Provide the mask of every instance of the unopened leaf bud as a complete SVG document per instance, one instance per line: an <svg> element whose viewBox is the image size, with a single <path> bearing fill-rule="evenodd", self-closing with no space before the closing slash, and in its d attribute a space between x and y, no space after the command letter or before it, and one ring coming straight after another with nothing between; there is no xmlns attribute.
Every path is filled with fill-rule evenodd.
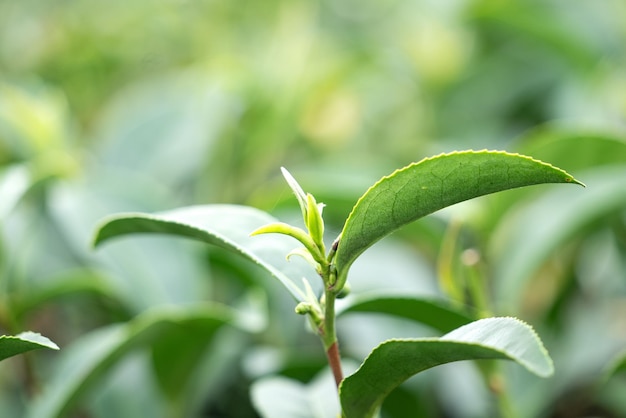
<svg viewBox="0 0 626 418"><path fill-rule="evenodd" d="M315 199L311 194L307 194L307 217L306 221L309 234L320 250L324 248L323 240L324 228L324 223L321 212L322 204L318 205Z"/></svg>
<svg viewBox="0 0 626 418"><path fill-rule="evenodd" d="M304 315L308 314L312 312L312 307L310 303L305 302L301 302L296 306L295 311L297 314Z"/></svg>

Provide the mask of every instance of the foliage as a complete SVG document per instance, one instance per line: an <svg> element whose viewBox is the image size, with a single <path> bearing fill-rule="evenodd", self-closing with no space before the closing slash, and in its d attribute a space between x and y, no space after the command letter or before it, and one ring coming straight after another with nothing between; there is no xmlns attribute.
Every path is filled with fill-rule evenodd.
<svg viewBox="0 0 626 418"><path fill-rule="evenodd" d="M24 353L33 350L43 348L48 348L58 350L58 346L45 337L44 337L39 334L31 332L24 332L14 336L5 336L7 335L0 336L0 360L3 360L12 356Z"/></svg>
<svg viewBox="0 0 626 418"><path fill-rule="evenodd" d="M338 236L355 202L379 177L427 156L460 149L505 149L560 166L585 183L588 188L540 186L504 192L456 205L409 224L365 251L350 267L351 296L337 301L337 328L346 376L381 342L394 338L437 338L478 318L515 316L534 328L554 361L555 374L542 380L520 368L487 360L436 367L406 381L389 394L380 411L384 418L402 417L407 409L425 416L482 417L507 408L522 417L625 416L623 354L626 342L621 321L626 293L625 197L622 181L626 164L624 120L624 17L622 1L508 1L471 0L452 2L415 1L271 0L265 2L149 1L118 2L77 0L62 3L0 0L0 334L15 335L29 329L50 337L62 350L36 350L0 362L0 408L3 416L21 417L41 406L77 350L88 352L109 329L135 324L155 313L207 304L239 315L261 291L268 303L248 314L267 327L261 332L225 320L205 347L190 333L171 325L171 334L158 332L97 372L66 415L108 417L225 416L254 417L267 410L257 402L286 387L306 399L326 398L335 391L319 342L293 313L294 299L262 266L215 246L149 235L111 243L94 252L90 247L94 224L112 213L173 213L173 208L222 204L254 207L301 229L300 213L276 169L286 166L314 197L325 204L325 236ZM306 275L316 296L322 290L318 278L303 258L275 260ZM251 242L280 242L280 236L256 236ZM191 374L183 358L191 353L196 360ZM181 374L167 372L163 364L180 365ZM191 352L167 349L188 342ZM294 240L284 236L287 252L294 248Z"/></svg>
<svg viewBox="0 0 626 418"><path fill-rule="evenodd" d="M543 377L553 374L552 362L543 346L529 326L511 318L492 318L464 325L438 339L388 340L372 351L357 372L344 380L335 327L336 314L335 301L344 294L349 267L363 251L384 236L403 225L449 205L494 192L541 183L580 183L564 171L528 157L493 151L468 151L441 155L418 162L395 172L376 183L358 200L339 235L326 255L324 236L323 204L318 204L312 194L306 194L289 172L283 169L283 175L297 198L307 231L284 223L275 222L252 229L246 229L264 215L236 206L210 206L185 208L159 215L139 214L120 214L103 221L96 234L95 245L114 237L137 233L162 233L186 237L221 246L255 261L281 282L300 303L295 307L296 313L309 316L311 326L322 342L340 395L342 408L331 412L332 417L340 413L347 417L373 417L388 394L401 383L413 375L434 366L458 360L496 358L513 359L529 370ZM296 273L285 271L285 262L275 263L280 257L277 249L288 256L299 255L309 262L321 279L324 293L318 298L307 279L303 277L304 289L299 289L295 282ZM287 252L281 241L258 242L245 236L245 231L252 231L251 235L274 233L294 238L305 247ZM270 407L267 417L282 413L278 411ZM381 301L390 302L384 296Z"/></svg>

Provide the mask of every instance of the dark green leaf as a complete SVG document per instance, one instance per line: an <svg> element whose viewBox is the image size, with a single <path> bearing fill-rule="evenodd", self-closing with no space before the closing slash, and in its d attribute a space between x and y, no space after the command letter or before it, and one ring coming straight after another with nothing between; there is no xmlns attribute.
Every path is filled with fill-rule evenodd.
<svg viewBox="0 0 626 418"><path fill-rule="evenodd" d="M341 284L345 281L349 267L360 254L378 240L404 225L445 207L476 197L508 189L544 183L580 183L567 173L550 165L525 156L498 151L465 151L441 155L423 160L405 167L382 179L370 188L359 200L353 209L343 228L341 239L336 256L336 264Z"/></svg>
<svg viewBox="0 0 626 418"><path fill-rule="evenodd" d="M58 350L58 346L47 338L37 333L27 331L14 336L10 336L6 335L0 336L0 361L13 356L37 349L46 348Z"/></svg>
<svg viewBox="0 0 626 418"><path fill-rule="evenodd" d="M411 376L435 366L461 360L482 359L504 359L513 360L535 374L544 377L550 376L553 372L552 361L533 329L525 323L513 318L489 318L467 324L439 338L427 339L402 339L386 341L373 350L358 370L343 381L340 387L340 397L343 410L347 418L361 418L374 416L386 396L395 388Z"/></svg>

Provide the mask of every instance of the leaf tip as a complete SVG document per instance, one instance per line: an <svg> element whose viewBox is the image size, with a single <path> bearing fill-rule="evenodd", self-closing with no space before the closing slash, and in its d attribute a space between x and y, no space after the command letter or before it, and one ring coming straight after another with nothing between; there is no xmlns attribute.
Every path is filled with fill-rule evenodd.
<svg viewBox="0 0 626 418"><path fill-rule="evenodd" d="M104 225L99 225L96 229L91 239L90 244L90 248L95 250L96 249L104 242L106 238L104 238L102 232Z"/></svg>
<svg viewBox="0 0 626 418"><path fill-rule="evenodd" d="M30 331L25 331L15 336L15 337L23 341L26 341L37 344L43 347L54 350L60 350L59 346L48 338L44 336L39 333Z"/></svg>
<svg viewBox="0 0 626 418"><path fill-rule="evenodd" d="M581 186L585 188L588 187L584 183L578 180L572 176L569 176L565 178L565 182L575 184Z"/></svg>

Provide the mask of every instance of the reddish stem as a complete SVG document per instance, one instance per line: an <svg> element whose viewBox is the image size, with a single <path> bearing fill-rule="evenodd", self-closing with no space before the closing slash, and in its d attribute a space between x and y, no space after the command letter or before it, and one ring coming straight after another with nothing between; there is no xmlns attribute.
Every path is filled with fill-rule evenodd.
<svg viewBox="0 0 626 418"><path fill-rule="evenodd" d="M343 379L343 375L341 367L340 357L339 352L338 343L335 341L327 350L327 355L328 361L334 377L336 384L338 388Z"/></svg>

